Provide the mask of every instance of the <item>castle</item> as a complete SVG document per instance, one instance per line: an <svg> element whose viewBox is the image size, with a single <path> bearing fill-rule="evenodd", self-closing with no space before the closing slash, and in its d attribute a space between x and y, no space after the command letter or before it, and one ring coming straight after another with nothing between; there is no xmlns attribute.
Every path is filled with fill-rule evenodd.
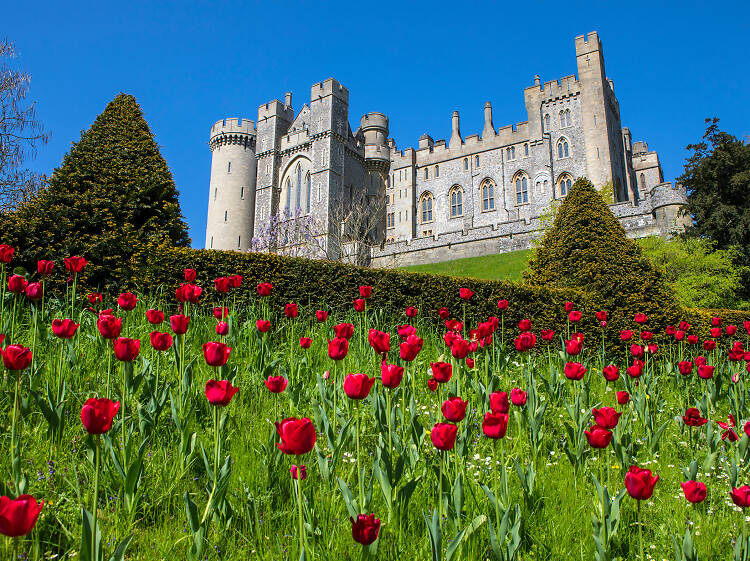
<svg viewBox="0 0 750 561"><path fill-rule="evenodd" d="M491 104L485 103L483 133L462 137L458 111L453 111L451 138L446 142L422 134L417 148L398 149L393 139L388 138L388 118L379 112L366 113L353 133L348 120L348 90L332 78L312 86L310 100L295 116L290 92L283 102L274 100L259 106L257 123L246 119L225 119L212 125L209 144L212 154L206 248L243 251L256 250L365 262L378 266L407 265L525 249L545 226L545 218L554 202L564 198L575 179L585 176L597 186L611 185L611 209L630 236L665 235L683 229L689 219L679 213L686 200L685 188L664 181L658 156L644 141L632 142L630 130L621 126L620 111L612 80L606 78L602 45L596 31L575 39L578 78L574 74L542 85L538 76L524 92L528 121L495 129Z"/></svg>

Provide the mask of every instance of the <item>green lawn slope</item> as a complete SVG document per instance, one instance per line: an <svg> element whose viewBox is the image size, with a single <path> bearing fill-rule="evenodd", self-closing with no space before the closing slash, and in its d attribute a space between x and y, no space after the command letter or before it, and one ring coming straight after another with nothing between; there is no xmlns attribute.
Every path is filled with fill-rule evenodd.
<svg viewBox="0 0 750 561"><path fill-rule="evenodd" d="M402 267L405 271L420 272L492 280L520 280L522 272L527 268L527 264L532 250L523 250L506 253L482 256L414 266Z"/></svg>

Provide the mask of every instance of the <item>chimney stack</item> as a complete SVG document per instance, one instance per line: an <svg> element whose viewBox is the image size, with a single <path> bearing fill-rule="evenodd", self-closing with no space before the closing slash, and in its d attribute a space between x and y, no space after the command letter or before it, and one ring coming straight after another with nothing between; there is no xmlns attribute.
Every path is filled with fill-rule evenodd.
<svg viewBox="0 0 750 561"><path fill-rule="evenodd" d="M491 103L487 101L484 107L484 127L482 135L482 139L490 138L496 136L496 133L493 125L492 116L492 108Z"/></svg>
<svg viewBox="0 0 750 561"><path fill-rule="evenodd" d="M452 132L450 142L450 147L461 146L462 142L459 125L459 111L453 111L452 118Z"/></svg>

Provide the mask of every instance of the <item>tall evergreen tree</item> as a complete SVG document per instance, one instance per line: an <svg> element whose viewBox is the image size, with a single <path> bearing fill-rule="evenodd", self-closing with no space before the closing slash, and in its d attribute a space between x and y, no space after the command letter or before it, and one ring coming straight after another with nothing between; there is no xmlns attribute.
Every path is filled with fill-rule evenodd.
<svg viewBox="0 0 750 561"><path fill-rule="evenodd" d="M18 248L18 256L27 269L34 270L37 259L61 258L75 254L84 256L92 263L87 269L86 280L91 286L103 288L112 283L119 284L126 276L130 258L137 249L151 243L166 243L178 246L188 246L190 242L178 202L178 194L172 175L134 96L121 93L114 98L64 158L61 166L54 171L47 186L36 198L5 217L5 222L14 233L12 241Z"/></svg>

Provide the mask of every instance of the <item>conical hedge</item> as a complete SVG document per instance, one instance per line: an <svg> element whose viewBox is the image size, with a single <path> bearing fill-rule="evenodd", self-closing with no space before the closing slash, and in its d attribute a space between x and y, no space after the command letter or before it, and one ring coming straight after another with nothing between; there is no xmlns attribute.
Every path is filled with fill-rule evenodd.
<svg viewBox="0 0 750 561"><path fill-rule="evenodd" d="M661 273L641 252L637 244L628 238L618 219L612 214L601 195L586 178L577 180L557 212L552 226L544 235L531 260L525 278L529 283L560 287L574 287L596 294L602 308L610 312L616 326L632 326L633 315L638 312L646 313L652 319L645 328L654 330L679 316L679 308Z"/></svg>
<svg viewBox="0 0 750 561"><path fill-rule="evenodd" d="M95 288L127 278L125 270L134 251L149 242L188 246L190 242L178 202L178 194L171 173L137 102L133 96L121 93L114 98L64 158L61 166L53 172L48 186L31 202L6 219L15 234L11 240L4 234L5 242L17 245L17 256L29 271L36 270L36 259L56 259L60 269L62 258L69 255L84 255L91 264L85 271L86 283Z"/></svg>

